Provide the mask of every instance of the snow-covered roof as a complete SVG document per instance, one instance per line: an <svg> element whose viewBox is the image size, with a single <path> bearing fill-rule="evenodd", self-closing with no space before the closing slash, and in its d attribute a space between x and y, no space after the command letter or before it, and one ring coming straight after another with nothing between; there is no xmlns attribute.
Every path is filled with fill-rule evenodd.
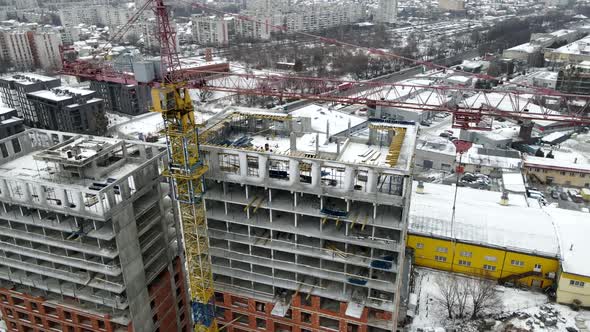
<svg viewBox="0 0 590 332"><path fill-rule="evenodd" d="M329 109L320 105L312 104L296 110L290 113L293 117L306 117L311 119L312 128L316 131L322 133L326 133L327 123L329 123L330 136L336 134L348 129L348 123L350 122L351 127L355 126L366 121L366 120L355 116L334 110Z"/></svg>
<svg viewBox="0 0 590 332"><path fill-rule="evenodd" d="M540 46L541 45L534 45L529 42L523 44L521 44L514 47L508 49L507 51L523 52L528 53L533 53L538 50L539 50Z"/></svg>
<svg viewBox="0 0 590 332"><path fill-rule="evenodd" d="M561 159L557 159L547 158L532 156L525 156L524 165L527 167L534 167L552 169L561 171L565 171L590 173L590 164L585 164L569 162Z"/></svg>
<svg viewBox="0 0 590 332"><path fill-rule="evenodd" d="M60 88L55 88L51 90L43 90L29 93L29 95L49 100L56 101L62 101L67 100L73 98L74 95L87 96L96 92L89 90L70 87L62 87Z"/></svg>
<svg viewBox="0 0 590 332"><path fill-rule="evenodd" d="M554 53L573 54L587 54L590 50L589 43L590 45L590 37L586 37L579 40L561 47L560 47L554 51Z"/></svg>
<svg viewBox="0 0 590 332"><path fill-rule="evenodd" d="M519 169L521 164L522 160L518 151L509 150L489 149L484 148L481 146L474 146L465 153L464 153L462 157L457 156L457 162L461 157L462 163L475 165L479 165L485 167L492 167L502 169Z"/></svg>
<svg viewBox="0 0 590 332"><path fill-rule="evenodd" d="M559 253L558 241L551 217L535 202L528 202L524 194L520 195L514 194L509 195L509 206L500 205L501 193L474 189L465 187L458 188L454 230L452 230L452 210L455 187L446 185L426 183L424 194L412 193L410 212L409 233L446 238L453 237L460 241L517 251L528 252L549 257L557 257ZM414 191L417 185L415 181L413 185Z"/></svg>
<svg viewBox="0 0 590 332"><path fill-rule="evenodd" d="M588 264L588 254L590 251L590 241L588 241L588 234L590 234L590 223L588 221L590 217L588 213L570 210L566 210L555 208L549 208L545 210L552 216L555 221L555 226L558 233L561 245L561 262L563 272L586 276L590 276L590 264Z"/></svg>
<svg viewBox="0 0 590 332"><path fill-rule="evenodd" d="M502 181L504 190L513 193L526 193L526 188L523 175L519 172L502 172Z"/></svg>

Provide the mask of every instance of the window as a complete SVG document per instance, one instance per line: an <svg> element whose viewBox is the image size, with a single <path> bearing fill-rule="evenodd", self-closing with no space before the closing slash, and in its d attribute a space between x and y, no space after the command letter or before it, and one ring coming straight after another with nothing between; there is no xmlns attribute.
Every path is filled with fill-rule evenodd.
<svg viewBox="0 0 590 332"><path fill-rule="evenodd" d="M233 173L238 174L240 169L239 156L234 154L219 154L219 169L224 172Z"/></svg>
<svg viewBox="0 0 590 332"><path fill-rule="evenodd" d="M540 264L535 264L534 269L536 271L541 271L542 267L542 265Z"/></svg>
<svg viewBox="0 0 590 332"><path fill-rule="evenodd" d="M442 253L446 253L448 252L448 248L446 247L437 247L436 251Z"/></svg>
<svg viewBox="0 0 590 332"><path fill-rule="evenodd" d="M564 171L560 172L561 175L566 175L566 172L562 172Z"/></svg>
<svg viewBox="0 0 590 332"><path fill-rule="evenodd" d="M459 265L468 267L471 266L471 262L470 261L460 260L458 262Z"/></svg>
<svg viewBox="0 0 590 332"><path fill-rule="evenodd" d="M524 262L523 261L515 260L511 260L511 265L515 266L522 267L524 266Z"/></svg>
<svg viewBox="0 0 590 332"><path fill-rule="evenodd" d="M586 174L584 174L580 173L580 177L583 178L585 178Z"/></svg>
<svg viewBox="0 0 590 332"><path fill-rule="evenodd" d="M570 172L570 176L574 176L577 174L574 172Z"/></svg>
<svg viewBox="0 0 590 332"><path fill-rule="evenodd" d="M439 262L446 262L447 258L443 256L435 256L435 260Z"/></svg>
<svg viewBox="0 0 590 332"><path fill-rule="evenodd" d="M570 280L570 286L580 287L584 287L585 283L582 281L574 280Z"/></svg>
<svg viewBox="0 0 590 332"><path fill-rule="evenodd" d="M416 245L416 249L422 249L424 248L424 244L422 243L417 243Z"/></svg>
<svg viewBox="0 0 590 332"><path fill-rule="evenodd" d="M494 271L496 270L496 266L495 266L484 264L483 267L484 270L490 271Z"/></svg>
<svg viewBox="0 0 590 332"><path fill-rule="evenodd" d="M492 262L496 262L497 260L498 259L494 256L486 256L483 258L487 261Z"/></svg>
<svg viewBox="0 0 590 332"><path fill-rule="evenodd" d="M466 251L461 251L460 254L460 256L465 257L472 257L472 252Z"/></svg>

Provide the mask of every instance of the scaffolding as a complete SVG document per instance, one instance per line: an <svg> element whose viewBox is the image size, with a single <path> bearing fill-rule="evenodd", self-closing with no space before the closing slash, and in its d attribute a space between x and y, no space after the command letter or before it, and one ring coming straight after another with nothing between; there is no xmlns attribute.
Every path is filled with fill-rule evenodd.
<svg viewBox="0 0 590 332"><path fill-rule="evenodd" d="M173 85L166 85L152 90L152 97L155 105L152 111L161 113L164 120L165 128L163 132L166 138L168 157L168 167L163 174L170 179L173 190L173 196L179 204L180 216L182 222L191 301L195 331L200 332L213 332L218 330L215 318L213 275L209 247L208 230L204 214L203 199L204 190L203 177L208 168L203 162L199 152L198 127L194 115L194 109L187 89L181 89Z"/></svg>

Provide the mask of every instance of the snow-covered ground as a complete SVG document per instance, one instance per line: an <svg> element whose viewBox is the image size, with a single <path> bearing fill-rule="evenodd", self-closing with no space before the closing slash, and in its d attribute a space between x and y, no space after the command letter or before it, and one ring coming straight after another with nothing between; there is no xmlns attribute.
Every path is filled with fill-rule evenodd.
<svg viewBox="0 0 590 332"><path fill-rule="evenodd" d="M492 331L506 331L507 326L524 329L523 331L532 331L527 321L531 322L535 331L566 331L566 327L575 327L579 332L590 331L590 311L577 312L568 307L550 302L547 296L543 293L520 289L497 286L497 291L502 301L502 305L497 313L511 313L515 312L522 313L521 318L517 317L502 321L497 321ZM433 331L438 328L453 327L453 322L447 316L446 312L435 300L439 293L435 280L440 277L450 277L450 273L423 268L416 268L415 285L414 291L418 296L417 312L413 322L409 327L409 331ZM544 312L548 307L558 312L558 318L557 325L552 327L548 326L541 328L540 321L534 317L537 313ZM477 331L475 322L455 322L455 326L461 332ZM467 276L457 276L461 279L467 279Z"/></svg>

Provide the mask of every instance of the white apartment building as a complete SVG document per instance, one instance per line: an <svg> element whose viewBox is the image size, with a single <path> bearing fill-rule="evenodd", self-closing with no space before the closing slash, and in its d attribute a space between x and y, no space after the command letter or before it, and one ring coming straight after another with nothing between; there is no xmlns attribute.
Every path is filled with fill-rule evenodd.
<svg viewBox="0 0 590 332"><path fill-rule="evenodd" d="M11 65L18 69L30 69L34 68L34 61L32 49L27 36L29 34L24 31L17 31L8 29L0 31L0 56L4 61L9 61Z"/></svg>
<svg viewBox="0 0 590 332"><path fill-rule="evenodd" d="M92 5L88 6L77 6L61 8L59 11L60 19L63 26L72 27L80 24L97 25L102 25L114 28L121 26L127 23L134 13L134 8L124 7L116 7L100 5ZM149 10L144 13L149 15Z"/></svg>
<svg viewBox="0 0 590 332"><path fill-rule="evenodd" d="M60 52L60 46L62 43L61 34L58 32L36 32L32 34L33 54L36 64L40 68L46 70L56 70L61 69L62 66Z"/></svg>
<svg viewBox="0 0 590 332"><path fill-rule="evenodd" d="M460 11L465 10L465 1L463 0L439 0L439 8L443 10L454 11Z"/></svg>
<svg viewBox="0 0 590 332"><path fill-rule="evenodd" d="M397 0L379 0L379 5L377 14L375 18L377 22L388 24L394 24L397 20Z"/></svg>
<svg viewBox="0 0 590 332"><path fill-rule="evenodd" d="M192 21L192 31L194 39L199 45L227 45L229 41L229 27L230 17L209 16L201 15L193 15L191 19Z"/></svg>

